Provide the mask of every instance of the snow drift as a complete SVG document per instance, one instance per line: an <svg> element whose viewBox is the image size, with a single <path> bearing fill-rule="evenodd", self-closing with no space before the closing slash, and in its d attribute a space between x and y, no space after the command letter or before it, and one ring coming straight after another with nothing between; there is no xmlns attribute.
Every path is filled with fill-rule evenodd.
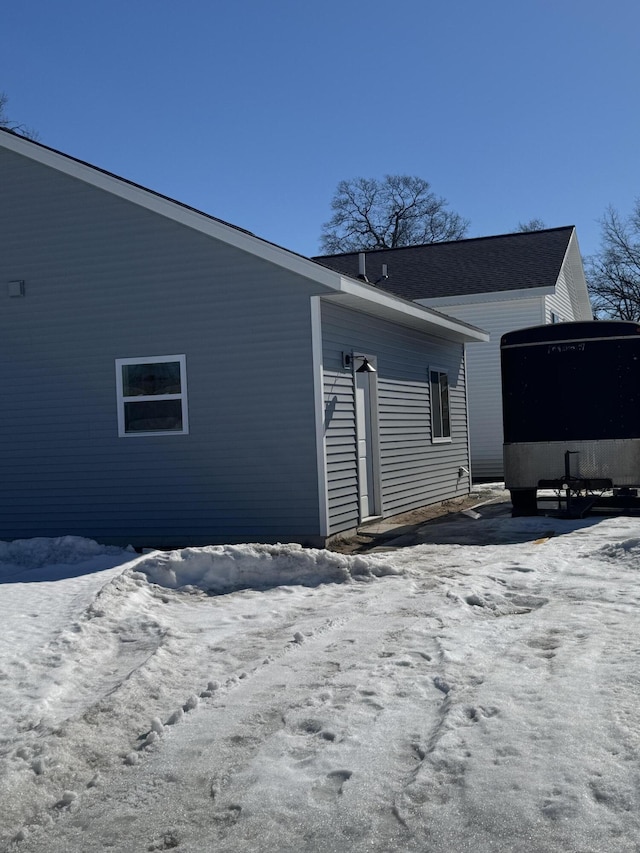
<svg viewBox="0 0 640 853"><path fill-rule="evenodd" d="M306 549L294 544L244 544L240 545L221 545L177 550L165 553L155 552L136 564L136 569L147 577L150 582L172 589L195 587L212 594L223 594L243 589L264 590L285 585L317 586L324 583L343 583L354 579L361 580L403 573L383 558L346 556L319 549Z"/></svg>

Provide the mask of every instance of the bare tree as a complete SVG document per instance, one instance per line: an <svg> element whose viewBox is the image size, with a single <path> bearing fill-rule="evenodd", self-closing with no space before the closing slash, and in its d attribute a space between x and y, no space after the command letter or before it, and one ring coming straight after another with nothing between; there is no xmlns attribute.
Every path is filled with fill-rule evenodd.
<svg viewBox="0 0 640 853"><path fill-rule="evenodd" d="M435 195L428 182L420 178L403 175L386 175L383 180L360 178L340 181L331 203L333 217L322 226L321 245L325 253L336 253L414 245L458 239L464 236L469 225L468 221L448 209L446 200Z"/></svg>
<svg viewBox="0 0 640 853"><path fill-rule="evenodd" d="M23 124L11 120L6 113L6 109L9 98L4 92L0 92L0 127L6 129L30 139L34 140L38 138L38 134L33 130Z"/></svg>
<svg viewBox="0 0 640 853"><path fill-rule="evenodd" d="M527 222L519 222L516 231L519 232L529 232L545 230L547 226L544 221L539 218L533 218Z"/></svg>
<svg viewBox="0 0 640 853"><path fill-rule="evenodd" d="M587 260L587 276L594 312L597 317L640 321L640 199L637 199L631 214L625 219L612 207L608 208L600 223L602 231L600 252Z"/></svg>

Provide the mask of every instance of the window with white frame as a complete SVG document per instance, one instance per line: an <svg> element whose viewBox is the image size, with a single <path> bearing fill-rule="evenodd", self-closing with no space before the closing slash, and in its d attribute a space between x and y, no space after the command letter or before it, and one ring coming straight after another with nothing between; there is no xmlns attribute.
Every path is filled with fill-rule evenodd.
<svg viewBox="0 0 640 853"><path fill-rule="evenodd" d="M118 436L172 434L188 434L187 390L186 385L186 357L181 355L116 359L116 378L118 413Z"/></svg>
<svg viewBox="0 0 640 853"><path fill-rule="evenodd" d="M429 371L430 383L432 441L451 441L451 436L450 408L448 376L446 371L431 367Z"/></svg>

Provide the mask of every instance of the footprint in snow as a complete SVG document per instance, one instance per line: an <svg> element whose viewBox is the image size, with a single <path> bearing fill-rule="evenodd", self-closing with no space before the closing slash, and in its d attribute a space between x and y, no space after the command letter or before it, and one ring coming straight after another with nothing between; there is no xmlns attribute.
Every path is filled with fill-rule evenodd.
<svg viewBox="0 0 640 853"><path fill-rule="evenodd" d="M549 599L545 597L530 594L512 593L505 593L505 598L507 598L510 603L518 607L528 608L533 610L538 609L548 603Z"/></svg>
<svg viewBox="0 0 640 853"><path fill-rule="evenodd" d="M433 683L436 688L446 695L450 692L451 686L440 676L435 676L433 679Z"/></svg>
<svg viewBox="0 0 640 853"><path fill-rule="evenodd" d="M241 806L236 804L232 804L218 811L214 812L212 816L214 821L227 825L233 825L239 820L241 813Z"/></svg>
<svg viewBox="0 0 640 853"><path fill-rule="evenodd" d="M352 771L346 770L331 771L318 786L313 790L313 796L318 800L331 800L343 794L344 784L352 777Z"/></svg>
<svg viewBox="0 0 640 853"><path fill-rule="evenodd" d="M159 838L153 841L147 848L148 851L159 851L173 849L177 848L180 843L176 834L172 832L165 833Z"/></svg>

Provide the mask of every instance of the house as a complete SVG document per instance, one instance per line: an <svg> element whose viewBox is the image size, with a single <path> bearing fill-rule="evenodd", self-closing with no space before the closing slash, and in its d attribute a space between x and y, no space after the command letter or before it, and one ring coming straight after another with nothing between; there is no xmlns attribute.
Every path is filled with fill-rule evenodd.
<svg viewBox="0 0 640 853"><path fill-rule="evenodd" d="M477 478L497 478L503 475L502 448L503 440L500 371L500 338L504 333L520 328L556 322L593 319L575 227L559 228L399 248L368 251L365 258L365 276L386 291L478 326L490 332L490 341L468 343L469 411L473 475ZM358 253L317 257L320 263L347 275L358 276L360 270Z"/></svg>
<svg viewBox="0 0 640 853"><path fill-rule="evenodd" d="M363 519L393 514L469 492L465 343L487 340L486 332L341 274L226 223L19 135L0 131L0 299L0 335L3 411L0 421L0 539L73 534L104 542L163 547L246 541L322 543L332 534L355 528Z"/></svg>

